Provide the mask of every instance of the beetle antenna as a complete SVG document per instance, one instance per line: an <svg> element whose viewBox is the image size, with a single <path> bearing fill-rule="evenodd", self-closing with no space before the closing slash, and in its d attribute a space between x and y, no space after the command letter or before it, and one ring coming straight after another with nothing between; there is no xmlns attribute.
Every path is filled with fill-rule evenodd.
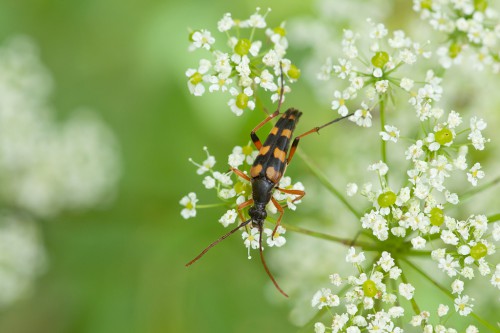
<svg viewBox="0 0 500 333"><path fill-rule="evenodd" d="M317 130L319 131L321 129L334 123L342 120L349 117L354 115L354 113L351 113L344 116L339 117L323 125L318 127Z"/></svg>
<svg viewBox="0 0 500 333"><path fill-rule="evenodd" d="M284 77L282 64L281 60L279 64L280 66L280 83L281 87L280 88L280 92L278 104L277 110L279 113L283 100L285 87L284 89Z"/></svg>
<svg viewBox="0 0 500 333"><path fill-rule="evenodd" d="M275 286L279 291L282 294L286 297L288 297L288 296L280 287L276 281L268 268L263 255L262 242L262 227L260 227L259 240L259 250L262 263L266 272L272 281Z"/></svg>
<svg viewBox="0 0 500 333"><path fill-rule="evenodd" d="M234 233L242 227L245 226L251 222L251 219L246 220L248 221L243 222L235 228L230 231L212 243L207 247L197 256L185 265L187 267L189 266L198 260L213 247Z"/></svg>

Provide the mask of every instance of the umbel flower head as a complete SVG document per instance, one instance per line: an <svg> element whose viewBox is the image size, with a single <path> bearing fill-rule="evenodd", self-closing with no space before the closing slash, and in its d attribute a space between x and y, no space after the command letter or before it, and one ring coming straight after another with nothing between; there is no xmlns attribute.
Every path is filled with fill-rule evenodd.
<svg viewBox="0 0 500 333"><path fill-rule="evenodd" d="M200 50L210 53L210 59L202 58L197 68L190 68L185 72L188 79L188 87L191 93L196 96L201 96L206 92L207 88L210 93L218 91L229 95L228 105L233 113L239 116L246 110L251 110L255 108L259 90L263 90L271 93L271 100L277 103L282 89L285 94L291 90L289 86L281 86L280 78L282 74L290 83L296 81L300 76L300 71L286 56L288 45L284 23L274 28L268 28L266 18L271 9L261 15L259 7L255 13L245 20L234 19L230 13L226 13L216 26L221 34L222 32L227 40L224 50L215 47L216 40L209 31L204 29L192 31L189 38L191 51Z"/></svg>
<svg viewBox="0 0 500 333"><path fill-rule="evenodd" d="M191 158L190 160L197 168L197 174L204 177L202 181L203 186L207 189L216 191L217 197L221 202L220 204L197 205L198 199L196 193L192 192L185 196L180 200L180 204L184 207L181 212L182 217L186 219L195 217L197 213L197 209L218 206L224 206L228 208L218 221L221 224L226 228L244 222L247 218L239 217L237 210L237 206L253 197L251 183L241 178L234 175L232 171L226 172L220 172L215 169L216 162L215 157L208 152L208 148L204 147L206 158L202 163L194 162ZM250 144L243 146L237 146L233 148L232 152L228 157L228 163L230 167L236 168L249 169L258 153ZM267 243L269 247L280 247L286 244L286 240L284 236L286 229L281 225L275 230L270 221L269 223L270 228L264 228L263 233L267 238L263 244ZM259 232L257 228L246 227L243 231L242 235L244 244L248 251L259 248ZM294 210L301 201L299 200L295 201L296 195L274 191L273 198L284 207ZM291 177L286 176L281 178L279 185L280 188L290 190L299 190L303 191L304 187L301 182L292 183ZM279 213L271 201L265 208L272 215ZM275 219L270 215L268 219Z"/></svg>

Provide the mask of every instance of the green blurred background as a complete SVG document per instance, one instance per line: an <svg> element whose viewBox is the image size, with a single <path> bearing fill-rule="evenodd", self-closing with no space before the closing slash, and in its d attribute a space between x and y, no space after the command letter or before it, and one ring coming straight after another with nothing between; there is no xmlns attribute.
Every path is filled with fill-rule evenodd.
<svg viewBox="0 0 500 333"><path fill-rule="evenodd" d="M188 162L189 157L201 162L205 157L202 147L207 146L218 161L217 166L222 170L227 155L235 145L245 145L251 128L263 118L260 110L236 119L226 106L227 98L209 95L198 99L190 95L186 85L185 70L198 64L199 54L188 53L188 28L207 28L215 32L217 22L225 12L232 12L234 17L248 17L257 6L274 8L267 22L272 27L291 17L315 11L312 1L228 1L88 0L84 1L42 0L1 0L0 5L0 42L14 35L29 35L39 47L42 60L54 77L55 87L52 103L61 122L76 108L85 106L97 111L114 132L120 144L123 172L116 199L104 209L88 212L68 212L41 224L49 259L48 271L38 280L32 294L0 312L0 332L18 333L61 332L288 332L297 330L288 320L291 304L272 288L258 260L246 261L246 252L237 236L219 246L195 265L187 269L183 265L223 232L216 220L224 213L224 209L198 211L198 218L186 221L181 218L179 200L190 191L197 192L202 203L214 202L213 193L205 193L195 167ZM304 82L299 82L287 98L286 106L293 105L303 110L328 109L328 105L317 106ZM338 172L329 174L342 188L346 181L342 176L366 169L365 164L355 165L336 163ZM300 145L317 160L325 162L320 145L305 142ZM335 152L338 162L350 158L352 152L344 151L340 140L327 148ZM293 224L307 216L307 208L286 215L287 223ZM300 129L309 129L320 118L302 117ZM289 172L293 176L307 169L299 158ZM337 128L337 140L343 136L352 139L348 128ZM363 156L374 149L368 145L360 145L356 153ZM404 16L398 7L393 7L394 20L404 20ZM308 205L320 205L332 196L328 196L322 201L309 200ZM321 137L332 138L333 133L325 131ZM424 304L433 302L431 298L422 300ZM431 296L436 291L426 286Z"/></svg>
<svg viewBox="0 0 500 333"><path fill-rule="evenodd" d="M238 17L248 17L258 5L275 8L270 23L277 24L288 16L308 9L308 3L240 1L147 1L89 0L84 1L42 0L2 0L0 4L0 42L18 34L30 36L39 47L42 60L54 77L55 89L52 103L62 121L77 107L85 106L98 111L120 141L123 171L117 197L113 204L99 211L79 213L70 212L42 224L43 234L49 257L49 269L37 282L33 293L0 313L0 332L107 332L285 332L291 330L286 307L273 305L263 296L261 285L269 282L258 261L247 261L239 240L229 241L189 270L183 265L222 232L215 222L223 210L204 211L198 219L186 221L181 218L179 199L189 191L200 191L202 187L195 167L188 163L188 156L200 161L204 159L203 145L212 147L211 154L225 157L233 146L245 142L232 142L239 133L248 133L262 114L236 119L225 105L225 99L210 98L200 101L189 94L184 73L187 68L197 64L197 56L188 53L188 28L208 27L215 31L217 20L228 10ZM217 120L207 106L220 105Z"/></svg>

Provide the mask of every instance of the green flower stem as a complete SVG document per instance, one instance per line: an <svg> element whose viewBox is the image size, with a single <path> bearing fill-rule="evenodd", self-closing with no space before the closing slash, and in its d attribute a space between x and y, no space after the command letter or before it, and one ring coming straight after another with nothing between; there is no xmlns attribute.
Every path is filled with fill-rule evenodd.
<svg viewBox="0 0 500 333"><path fill-rule="evenodd" d="M323 233L310 230L296 226L290 225L286 225L282 223L281 225L287 230L318 238L328 240L342 244L347 246L351 246L362 247L366 251L380 251L380 248L372 244L366 242L355 240L355 241Z"/></svg>
<svg viewBox="0 0 500 333"><path fill-rule="evenodd" d="M402 258L403 261L415 270L419 274L430 282L447 296L451 299L454 300L454 296L452 295L448 289L438 283L434 280L427 274L421 269L415 265L411 262L404 258ZM492 331L490 332L495 332L499 333L500 329L494 326L488 322L484 319L478 316L475 312L471 312L471 316L473 317L485 327Z"/></svg>
<svg viewBox="0 0 500 333"><path fill-rule="evenodd" d="M385 118L385 113L386 97L384 96L379 99L379 106L380 120L381 132L385 131L385 127L386 123ZM381 142L381 160L386 164L387 164L386 141L384 140L380 140ZM384 175L384 176L387 186L388 186L388 174Z"/></svg>
<svg viewBox="0 0 500 333"><path fill-rule="evenodd" d="M499 221L500 221L500 213L498 214L491 215L487 217L488 221L488 223L493 223Z"/></svg>
<svg viewBox="0 0 500 333"><path fill-rule="evenodd" d="M500 183L500 177L497 177L491 181L482 185L475 187L470 190L465 192L461 195L459 197L462 202L483 191Z"/></svg>
<svg viewBox="0 0 500 333"><path fill-rule="evenodd" d="M356 210L346 199L341 193L327 178L310 160L307 155L300 150L297 150L297 154L311 171L326 188L338 199L359 219L361 218L362 214L356 211Z"/></svg>
<svg viewBox="0 0 500 333"><path fill-rule="evenodd" d="M412 306L412 308L416 315L418 315L422 312L421 311L417 303L416 302L414 297L412 297L410 301ZM402 271L401 276L401 280L402 278L403 283L408 284L408 281L406 276ZM398 260L395 260L395 264L399 267L401 267L401 266Z"/></svg>
<svg viewBox="0 0 500 333"><path fill-rule="evenodd" d="M228 204L226 203L215 203L213 204L208 204L196 205L196 209L212 208L215 207L225 206Z"/></svg>

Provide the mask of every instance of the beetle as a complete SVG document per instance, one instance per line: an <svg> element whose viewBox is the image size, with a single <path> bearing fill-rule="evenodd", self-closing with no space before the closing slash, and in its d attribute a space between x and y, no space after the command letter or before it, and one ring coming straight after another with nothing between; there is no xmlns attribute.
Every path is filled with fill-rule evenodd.
<svg viewBox="0 0 500 333"><path fill-rule="evenodd" d="M352 113L335 119L323 125L314 128L294 138L289 153L288 151L291 139L296 126L302 114L299 110L292 108L287 109L284 113L280 113L283 90L282 89L277 110L266 118L251 131L251 139L259 152L250 170L250 176L235 168L230 168L237 176L251 183L252 193L252 198L238 205L237 210L242 223L212 243L185 266L189 266L199 259L214 246L240 229L250 224L259 230L259 250L261 261L266 272L275 286L282 295L289 297L280 287L269 270L264 258L262 250L262 233L265 220L267 216L266 206L270 201L275 206L279 213L275 228L272 233L274 236L281 221L286 205L282 207L272 195L275 190L296 196L291 203L301 199L305 194L303 190L285 189L279 187L279 181L283 176L294 155L301 138L313 133L318 133L323 128L353 115ZM281 115L263 145L255 132L278 115ZM243 210L250 205L248 212L249 219L245 220Z"/></svg>

